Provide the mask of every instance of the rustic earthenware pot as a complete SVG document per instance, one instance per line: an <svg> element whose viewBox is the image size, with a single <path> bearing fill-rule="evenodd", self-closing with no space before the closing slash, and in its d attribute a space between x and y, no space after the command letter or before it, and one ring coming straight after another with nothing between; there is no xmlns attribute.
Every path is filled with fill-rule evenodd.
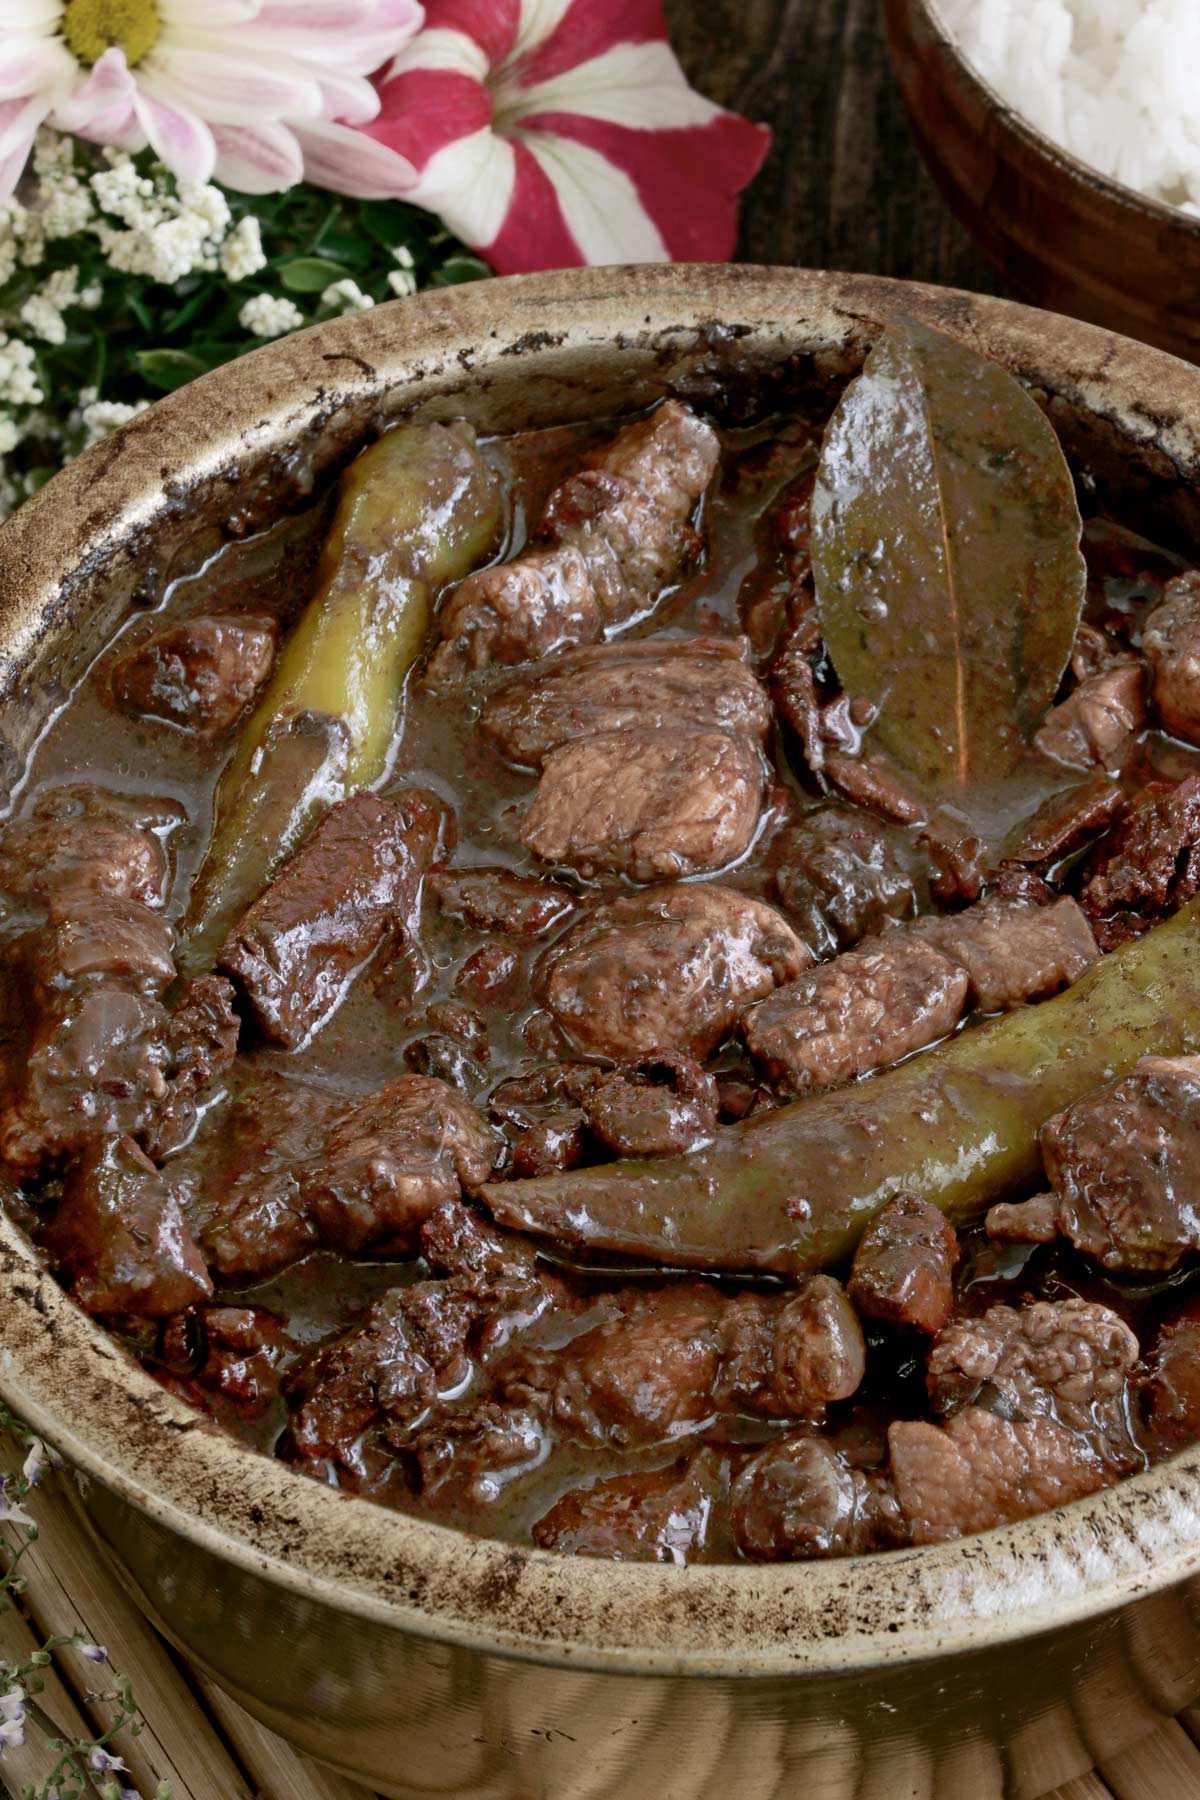
<svg viewBox="0 0 1200 1800"><path fill-rule="evenodd" d="M974 70L943 25L934 0L883 0L889 47L911 126L926 163L953 210L1012 289L1029 300L1143 339L1194 361L1200 361L1200 220L1112 180L1063 150L1014 111Z"/></svg>
<svg viewBox="0 0 1200 1800"><path fill-rule="evenodd" d="M1115 1752L1200 1693L1200 1449L1058 1513L968 1541L838 1563L677 1569L562 1558L455 1533L339 1494L239 1447L161 1389L65 1297L16 1229L0 1222L0 1394L70 1459L90 1522L168 1636L256 1716L314 1754L391 1796L455 1795L460 1800L728 1800L1033 1796ZM846 376L885 316L902 310L962 335L1037 385L1080 471L1130 519L1168 540L1200 542L1200 371L1096 329L993 300L869 279L775 270L679 267L567 272L459 288L393 304L268 347L167 399L69 467L0 531L0 752L9 775L132 596L149 601L231 529L243 531L301 496L366 432L403 413L469 417L489 431L610 415L676 391L733 416Z"/></svg>

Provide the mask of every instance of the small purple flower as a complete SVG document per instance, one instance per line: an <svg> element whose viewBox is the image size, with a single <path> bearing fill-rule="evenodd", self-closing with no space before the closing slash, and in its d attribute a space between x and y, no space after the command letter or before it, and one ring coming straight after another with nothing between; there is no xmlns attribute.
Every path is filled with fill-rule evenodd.
<svg viewBox="0 0 1200 1800"><path fill-rule="evenodd" d="M97 1746L90 1753L89 1761L92 1768L101 1773L127 1772L126 1765L121 1757L113 1755L101 1746Z"/></svg>
<svg viewBox="0 0 1200 1800"><path fill-rule="evenodd" d="M103 1646L90 1642L80 1642L75 1646L79 1653L91 1662L98 1664L104 1664L107 1660L107 1651Z"/></svg>

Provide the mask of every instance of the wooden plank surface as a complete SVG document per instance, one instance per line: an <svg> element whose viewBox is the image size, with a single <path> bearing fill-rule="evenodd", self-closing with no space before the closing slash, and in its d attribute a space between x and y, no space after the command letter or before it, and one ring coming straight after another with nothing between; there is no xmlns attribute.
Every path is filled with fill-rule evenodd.
<svg viewBox="0 0 1200 1800"><path fill-rule="evenodd" d="M946 211L911 144L882 44L877 0L666 0L674 39L691 78L712 97L770 124L776 136L771 156L744 207L739 253L744 260L874 272L1000 292L986 264ZM42 1537L28 1559L27 1616L0 1615L0 1657L19 1660L48 1632L77 1628L108 1646L118 1667L132 1678L146 1724L144 1735L120 1745L145 1794L165 1776L178 1800L368 1800L367 1792L306 1762L207 1683L185 1679L172 1655L131 1605L67 1507L56 1475L34 1496ZM1200 1712L1191 1711L1102 1770L1056 1789L1049 1800L1200 1800ZM85 1698L96 1671L64 1651L50 1671L41 1704L61 1728L74 1734L98 1709ZM0 1758L0 1792L13 1795L45 1778L50 1762L31 1730L26 1747Z"/></svg>

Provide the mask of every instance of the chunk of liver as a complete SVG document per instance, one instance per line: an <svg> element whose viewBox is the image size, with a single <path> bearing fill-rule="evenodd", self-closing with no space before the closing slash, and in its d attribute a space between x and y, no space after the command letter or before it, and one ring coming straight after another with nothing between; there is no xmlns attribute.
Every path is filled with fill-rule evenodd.
<svg viewBox="0 0 1200 1800"><path fill-rule="evenodd" d="M187 1142L195 1129L201 1103L211 1098L213 1088L228 1072L235 1058L241 1023L233 1009L234 989L221 975L206 975L185 981L165 1026L168 1055L167 1092L142 1136L152 1157L159 1159Z"/></svg>
<svg viewBox="0 0 1200 1800"><path fill-rule="evenodd" d="M692 883L660 887L595 908L550 949L537 972L542 997L562 1029L583 1052L625 1062L670 1049L704 1059L731 1031L746 1006L799 974L811 961L810 954L780 914L763 903L717 884Z"/></svg>
<svg viewBox="0 0 1200 1800"><path fill-rule="evenodd" d="M1054 1193L1057 1231L1111 1271L1167 1271L1200 1246L1200 1057L1143 1057L1129 1075L1094 1091L1048 1121L1040 1133L1043 1158ZM1012 1236L1012 1215L1000 1215Z"/></svg>
<svg viewBox="0 0 1200 1800"><path fill-rule="evenodd" d="M415 1249L421 1224L438 1205L487 1180L497 1156L499 1137L476 1111L442 1080L416 1075L403 1075L351 1106L330 1130L319 1153L301 1172L301 1200L323 1244L351 1255L367 1251L393 1256Z"/></svg>
<svg viewBox="0 0 1200 1800"><path fill-rule="evenodd" d="M1120 784L1105 773L1098 772L1085 782L1049 798L1025 824L1010 855L1010 861L1031 864L1044 864L1065 856L1110 825L1125 804L1125 793Z"/></svg>
<svg viewBox="0 0 1200 1800"><path fill-rule="evenodd" d="M335 1011L354 979L385 941L411 926L421 879L436 850L444 810L434 797L416 790L388 801L365 791L334 806L243 917L222 948L218 965L239 983L261 1028L269 1038L295 1050Z"/></svg>
<svg viewBox="0 0 1200 1800"><path fill-rule="evenodd" d="M657 638L617 641L561 654L531 670L519 672L491 691L481 711L479 729L513 762L539 769L552 751L573 740L623 730L718 730L766 743L772 715L768 698L748 665L748 640L711 637Z"/></svg>
<svg viewBox="0 0 1200 1800"><path fill-rule="evenodd" d="M851 1466L835 1447L813 1435L780 1439L752 1455L732 1485L730 1500L732 1534L740 1552L753 1560L795 1560L853 1555L884 1547L895 1535L895 1504L874 1480Z"/></svg>
<svg viewBox="0 0 1200 1800"><path fill-rule="evenodd" d="M514 1475L538 1465L547 1451L547 1434L543 1421L531 1411L485 1399L461 1409L436 1406L428 1421L412 1432L402 1425L388 1434L390 1446L402 1455L427 1508L483 1508L495 1502Z"/></svg>
<svg viewBox="0 0 1200 1800"><path fill-rule="evenodd" d="M1151 611L1143 626L1141 648L1150 670L1152 700L1155 712L1164 729L1187 743L1200 744L1200 571L1190 571L1167 582L1162 602Z"/></svg>
<svg viewBox="0 0 1200 1800"><path fill-rule="evenodd" d="M168 1095L172 1055L162 997L174 976L171 929L158 915L136 902L90 893L69 912L53 911L46 925L18 940L9 955L14 987L20 999L25 1029L10 1051L0 1103L0 1155L14 1173L31 1176L44 1164L81 1151L97 1133L138 1133L148 1128Z"/></svg>
<svg viewBox="0 0 1200 1800"><path fill-rule="evenodd" d="M849 948L866 935L880 930L888 921L910 917L917 909L916 889L900 837L866 815L838 807L820 807L777 835L771 846L772 893L812 946Z"/></svg>
<svg viewBox="0 0 1200 1800"><path fill-rule="evenodd" d="M529 549L513 562L470 574L458 587L437 619L441 641L429 661L428 680L434 687L447 687L492 664L517 664L598 640L604 631L646 608L664 585L677 576L697 542L687 519L715 470L720 447L713 429L676 401L666 401L651 416L628 427L551 495L541 527L554 542Z"/></svg>
<svg viewBox="0 0 1200 1800"><path fill-rule="evenodd" d="M890 1200L858 1243L847 1292L858 1313L891 1325L914 1328L934 1336L947 1324L953 1309L953 1268L958 1256L957 1236L948 1219L929 1201L913 1193L900 1193Z"/></svg>
<svg viewBox="0 0 1200 1800"><path fill-rule="evenodd" d="M1083 1441L1048 1416L1011 1420L975 1406L960 1413L941 1426L923 1420L894 1422L888 1432L892 1477L913 1543L932 1543L989 1530L1056 1508L1100 1489L1117 1477L1091 1454Z"/></svg>
<svg viewBox="0 0 1200 1800"><path fill-rule="evenodd" d="M392 1289L372 1305L358 1323L306 1352L289 1373L285 1384L291 1412L290 1453L304 1461L332 1460L353 1469L358 1463L358 1442L365 1430L381 1423L402 1442L409 1428L444 1394L460 1389L469 1379L475 1357L510 1330L532 1323L560 1297L556 1283L544 1277L466 1274Z"/></svg>
<svg viewBox="0 0 1200 1800"><path fill-rule="evenodd" d="M718 1096L716 1080L694 1059L685 1054L664 1052L639 1064L601 1073L583 1099L583 1112L591 1131L601 1144L619 1156L672 1154L688 1150L712 1136L717 1124Z"/></svg>
<svg viewBox="0 0 1200 1800"><path fill-rule="evenodd" d="M20 905L41 905L72 890L160 906L164 901L170 865L164 840L169 830L182 819L182 810L175 801L113 793L84 783L44 790L35 800L29 816L9 823L0 834L0 891Z"/></svg>
<svg viewBox="0 0 1200 1800"><path fill-rule="evenodd" d="M569 890L545 878L522 874L505 868L475 867L432 871L427 883L444 916L482 930L500 931L519 938L531 938L542 934L574 908L576 898Z"/></svg>
<svg viewBox="0 0 1200 1800"><path fill-rule="evenodd" d="M1074 900L1065 896L1044 907L1004 900L988 900L957 914L921 917L909 927L959 966L969 976L969 1004L985 1012L996 1013L1046 997L1070 985L1100 955L1088 921Z"/></svg>
<svg viewBox="0 0 1200 1800"><path fill-rule="evenodd" d="M169 722L207 737L228 729L251 702L270 673L278 640L278 626L272 618L246 612L197 616L158 631L117 658L109 673L109 688L114 703L123 710Z"/></svg>
<svg viewBox="0 0 1200 1800"><path fill-rule="evenodd" d="M93 1138L66 1176L62 1196L42 1240L77 1302L89 1312L159 1317L174 1314L212 1295L212 1282L186 1224L177 1191L129 1137Z"/></svg>
<svg viewBox="0 0 1200 1800"><path fill-rule="evenodd" d="M685 1564L703 1556L724 1487L722 1464L713 1451L703 1448L689 1458L662 1469L613 1477L567 1491L532 1527L533 1540L543 1549L612 1560Z"/></svg>
<svg viewBox="0 0 1200 1800"><path fill-rule="evenodd" d="M821 964L753 1006L745 1014L741 1025L748 1049L776 1087L797 1094L834 1085L891 1064L947 1035L961 1019L969 986L966 972L919 938L902 931L872 947L846 952L828 963Z"/></svg>
<svg viewBox="0 0 1200 1800"><path fill-rule="evenodd" d="M764 767L760 751L746 739L716 732L631 730L593 736L559 748L547 758L536 795L521 829L522 843L547 862L568 864L587 877L602 871L627 874L637 881L653 881L715 871L743 856L753 839L762 806Z"/></svg>
<svg viewBox="0 0 1200 1800"><path fill-rule="evenodd" d="M1200 893L1200 876L1195 853L1200 843L1200 775L1191 775L1168 792L1148 793L1134 803L1092 850L1083 866L1079 903L1091 921L1100 948L1107 949L1138 933Z"/></svg>

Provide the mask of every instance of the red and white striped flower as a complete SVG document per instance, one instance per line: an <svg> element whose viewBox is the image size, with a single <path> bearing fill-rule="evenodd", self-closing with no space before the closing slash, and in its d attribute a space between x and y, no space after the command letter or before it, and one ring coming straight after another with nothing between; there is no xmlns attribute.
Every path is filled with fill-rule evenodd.
<svg viewBox="0 0 1200 1800"><path fill-rule="evenodd" d="M381 112L362 129L412 164L417 181L395 191L435 212L501 272L589 263L726 259L734 248L737 196L759 168L770 142L767 130L714 105L689 87L667 39L661 0L426 0L426 27L392 63L380 85Z"/></svg>

